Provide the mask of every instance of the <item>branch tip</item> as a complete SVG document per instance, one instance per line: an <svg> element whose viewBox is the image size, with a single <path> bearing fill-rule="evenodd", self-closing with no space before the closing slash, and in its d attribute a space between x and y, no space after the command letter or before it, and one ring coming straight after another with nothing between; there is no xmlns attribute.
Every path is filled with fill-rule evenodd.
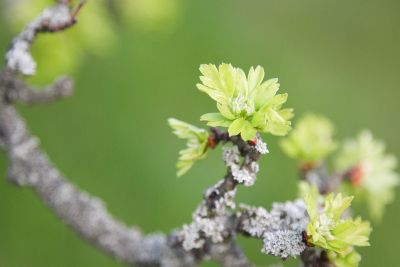
<svg viewBox="0 0 400 267"><path fill-rule="evenodd" d="M82 8L86 3L88 1L84 0L81 0L77 6L75 8L71 14L71 18L75 21L76 21L76 18L80 12Z"/></svg>

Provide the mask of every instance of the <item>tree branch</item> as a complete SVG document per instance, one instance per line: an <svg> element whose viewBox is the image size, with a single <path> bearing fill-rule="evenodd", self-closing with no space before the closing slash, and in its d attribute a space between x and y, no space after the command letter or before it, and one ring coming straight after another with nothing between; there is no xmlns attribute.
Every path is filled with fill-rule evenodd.
<svg viewBox="0 0 400 267"><path fill-rule="evenodd" d="M27 25L23 31L18 36L14 38L9 50L6 55L6 67L11 70L27 75L33 75L36 70L36 63L29 52L30 47L34 41L38 33L49 32L56 32L68 29L76 23L76 17L82 7L84 2L81 2L71 13L69 3L64 1L61 1L57 4L44 10L40 15Z"/></svg>
<svg viewBox="0 0 400 267"><path fill-rule="evenodd" d="M193 221L168 235L157 233L144 235L136 228L127 226L110 215L102 201L71 184L52 163L39 146L39 139L30 133L24 121L14 107L14 101L26 104L49 103L70 95L73 91L73 82L68 78L61 78L41 92L19 80L17 74L31 75L35 74L36 64L28 51L38 33L47 32L55 32L67 29L76 23L76 17L83 5L83 0L76 8L70 9L70 0L59 0L57 4L47 9L24 29L13 41L6 55L6 68L0 72L0 144L8 157L9 163L7 176L9 181L19 186L31 187L49 208L66 224L82 237L100 250L126 264L142 266L162 266L175 267L194 266L206 259L213 259L222 266L231 267L247 267L251 266L235 239L237 233L262 239L264 243L263 252L284 258L297 255L306 249L301 237L301 233L308 218L305 212L304 205L301 201L275 204L270 212L260 208L244 206L236 212L234 198L238 185L250 186L255 183L260 155L269 152L259 136L251 142L245 142L238 136L229 137L227 133L212 128L211 141L215 143L231 143L233 147L226 147L224 151L224 160L227 167L227 173L224 178L204 193L203 200L193 215ZM284 242L275 242L283 238Z"/></svg>
<svg viewBox="0 0 400 267"><path fill-rule="evenodd" d="M67 77L63 77L58 79L51 85L43 89L39 89L33 88L24 83L23 81L14 79L9 79L8 86L12 88L12 90L7 90L8 95L6 97L9 102L19 102L23 104L31 105L36 104L46 104L54 102L63 99L72 95L74 91L73 80Z"/></svg>

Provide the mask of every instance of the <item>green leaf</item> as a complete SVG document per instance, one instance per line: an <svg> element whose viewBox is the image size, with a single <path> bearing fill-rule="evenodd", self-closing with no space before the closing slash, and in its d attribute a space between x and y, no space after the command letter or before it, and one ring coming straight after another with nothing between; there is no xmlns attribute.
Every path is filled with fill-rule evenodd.
<svg viewBox="0 0 400 267"><path fill-rule="evenodd" d="M230 125L228 129L229 136L231 136L238 135L242 130L246 123L246 120L242 118L237 118L239 119L234 120Z"/></svg>
<svg viewBox="0 0 400 267"><path fill-rule="evenodd" d="M252 66L250 69L247 80L249 90L252 91L254 90L260 85L264 78L265 73L263 68L259 66L258 66L254 69Z"/></svg>
<svg viewBox="0 0 400 267"><path fill-rule="evenodd" d="M254 92L254 96L256 107L260 108L261 107L271 100L276 94L279 89L279 86L278 79L274 78L275 79L270 79L266 81L259 86L258 86Z"/></svg>
<svg viewBox="0 0 400 267"><path fill-rule="evenodd" d="M362 221L360 217L355 220L351 220L349 219L341 221L332 231L335 237L340 240L349 244L356 246L369 246L368 238L372 230L369 222Z"/></svg>
<svg viewBox="0 0 400 267"><path fill-rule="evenodd" d="M284 123L276 122L270 122L266 124L266 126L262 129L266 132L269 132L274 135L279 136L285 136L291 129L290 125Z"/></svg>
<svg viewBox="0 0 400 267"><path fill-rule="evenodd" d="M194 162L191 160L185 160L187 161L180 160L182 161L178 161L176 165L178 171L177 172L177 176L180 177L182 176L189 171L192 166L193 166Z"/></svg>
<svg viewBox="0 0 400 267"><path fill-rule="evenodd" d="M271 103L271 105L278 109L287 101L288 95L287 93L283 94L279 94L273 97Z"/></svg>
<svg viewBox="0 0 400 267"><path fill-rule="evenodd" d="M319 195L317 187L314 184L313 186L308 188L309 192L305 195L304 199L306 206L307 211L309 216L311 219L311 220L315 220L315 217L316 219L318 214L317 210L318 202Z"/></svg>
<svg viewBox="0 0 400 267"><path fill-rule="evenodd" d="M246 123L243 128L241 132L241 136L244 141L252 140L252 139L256 138L257 130L254 128L252 126L249 122L246 121Z"/></svg>
<svg viewBox="0 0 400 267"><path fill-rule="evenodd" d="M203 114L200 118L201 121L218 121L225 120L225 118L222 114L218 113L205 113L207 114Z"/></svg>
<svg viewBox="0 0 400 267"><path fill-rule="evenodd" d="M236 69L230 64L221 64L219 67L219 75L222 85L222 86L224 92L227 97L231 97L233 96L235 92L235 88L237 81L237 69Z"/></svg>
<svg viewBox="0 0 400 267"><path fill-rule="evenodd" d="M360 261L361 261L361 257L352 247L349 251L343 254L339 254L332 251L328 252L328 257L331 263L333 263L335 267L356 267L358 266Z"/></svg>
<svg viewBox="0 0 400 267"><path fill-rule="evenodd" d="M200 77L200 79L205 86L218 90L221 90L223 86L220 80L219 74L218 70L215 65L209 64L201 64L199 70L204 75Z"/></svg>
<svg viewBox="0 0 400 267"><path fill-rule="evenodd" d="M283 109L278 111L279 115L286 121L292 119L294 116L293 109L289 108L290 109Z"/></svg>
<svg viewBox="0 0 400 267"><path fill-rule="evenodd" d="M223 116L219 113L209 113L202 115L200 118L201 121L208 121L207 124L208 125L212 127L229 127L229 125L233 122L229 120L228 120Z"/></svg>
<svg viewBox="0 0 400 267"><path fill-rule="evenodd" d="M207 125L211 127L229 127L232 122L233 121L223 120L221 121L208 122Z"/></svg>
<svg viewBox="0 0 400 267"><path fill-rule="evenodd" d="M220 104L222 103L217 103L217 107L220 112L223 116L229 120L233 120L235 119L235 115L232 112L228 105Z"/></svg>
<svg viewBox="0 0 400 267"><path fill-rule="evenodd" d="M320 200L321 196L314 191L310 191L304 198L306 208L310 218L310 222L307 226L307 236L310 237L308 241L310 243L321 248L341 254L345 254L347 252L354 246L368 246L370 242L368 242L371 229L369 222L363 221L359 218L354 220L350 218L342 219L342 217L346 209L350 206L353 197L344 197L340 194L336 195L332 193L325 197L323 209L320 208Z"/></svg>
<svg viewBox="0 0 400 267"><path fill-rule="evenodd" d="M198 89L208 94L211 98L217 102L217 107L220 114L226 118L207 120L209 126L217 126L228 127L228 132L232 135L241 133L242 137L249 138L255 136L257 131L270 133L274 135L286 135L290 129L290 120L293 116L292 109L286 109L280 110L282 105L287 99L287 94L283 94L275 95L279 88L279 84L277 79L271 79L263 82L265 74L264 70L261 66L251 67L247 76L242 69L233 67L231 64L221 64L218 68L214 65L209 64L200 66L201 76L200 75L201 84L197 84ZM243 134L242 131L244 120L248 121L251 124L246 127Z"/></svg>
<svg viewBox="0 0 400 267"><path fill-rule="evenodd" d="M226 103L227 99L225 95L220 91L215 90L205 86L201 84L197 84L197 88L202 91L208 94L211 98L217 102L222 104Z"/></svg>
<svg viewBox="0 0 400 267"><path fill-rule="evenodd" d="M324 117L311 114L307 114L301 118L294 129L288 137L281 141L280 145L284 152L290 157L300 161L314 163L323 160L336 149L337 144L333 137L334 128L330 121ZM280 116L284 119L291 118L291 110L281 110Z"/></svg>
<svg viewBox="0 0 400 267"><path fill-rule="evenodd" d="M266 123L266 117L265 113L261 112L256 112L258 113L255 113L252 119L251 123L255 128L259 128L263 129L265 127Z"/></svg>
<svg viewBox="0 0 400 267"><path fill-rule="evenodd" d="M168 119L169 124L174 131L174 134L178 136L179 138L186 139L186 148L178 152L180 156L177 165L177 173L178 177L181 176L189 170L193 166L194 162L204 158L206 156L208 145L208 139L209 135L207 131L179 120L172 118ZM204 116L211 118L215 115L205 114Z"/></svg>

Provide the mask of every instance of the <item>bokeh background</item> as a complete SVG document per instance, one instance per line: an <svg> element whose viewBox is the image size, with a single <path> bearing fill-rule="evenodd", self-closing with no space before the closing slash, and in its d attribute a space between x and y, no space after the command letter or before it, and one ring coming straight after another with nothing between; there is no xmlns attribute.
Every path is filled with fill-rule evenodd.
<svg viewBox="0 0 400 267"><path fill-rule="evenodd" d="M91 0L81 14L81 23L69 32L59 34L59 47L48 36L40 37L34 50L40 65L52 62L53 66L39 69L38 76L28 81L34 84L44 84L64 71L76 78L76 95L69 99L49 106L19 107L34 133L40 137L42 146L63 172L78 186L103 199L115 216L148 232L159 230L167 232L191 220L191 214L200 200L202 191L225 175L219 149L212 152L206 160L200 162L184 177L177 179L174 172L177 152L184 144L172 135L166 123L167 118L173 116L200 126L199 115L216 110L208 96L195 89L199 74L198 67L201 63L215 63L228 62L245 69L253 65L265 66L268 77L280 77L281 91L290 93L287 106L294 107L297 115L310 111L328 116L336 126L338 139L354 136L362 129L369 128L375 135L386 142L388 151L400 157L399 124L400 104L400 2L395 0L322 1L318 0L204 0L200 1L156 0L128 0L101 7L101 12L88 11L101 2ZM29 189L16 188L5 181L6 158L0 154L0 168L3 178L0 184L0 267L50 266L122 266L82 241L56 218ZM238 201L268 207L274 202L295 199L297 178L296 163L284 156L277 143L280 138L265 136L271 153L262 159L260 175L255 186L238 190ZM371 239L372 246L360 250L363 258L360 266L399 266L398 246L400 238L400 196L387 209L382 222L375 223ZM4 52L12 37L32 14L13 8L24 1L1 1L0 51ZM239 238L248 256L259 266L280 262L278 259L260 254L260 241ZM297 262L291 259L285 265L292 266ZM203 266L215 266L212 262Z"/></svg>

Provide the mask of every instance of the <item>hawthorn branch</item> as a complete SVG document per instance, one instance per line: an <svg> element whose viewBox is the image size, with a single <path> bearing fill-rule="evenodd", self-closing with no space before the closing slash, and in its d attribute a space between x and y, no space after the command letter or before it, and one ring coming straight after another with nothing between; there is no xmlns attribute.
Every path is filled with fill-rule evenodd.
<svg viewBox="0 0 400 267"><path fill-rule="evenodd" d="M71 27L77 22L76 18L84 3L82 1L76 8L71 11L68 1L59 1L59 3L44 10L40 15L27 25L23 31L16 37L14 39L9 50L6 55L6 68L26 75L33 75L36 70L36 63L29 52L30 47L34 41L38 33L53 32L63 31Z"/></svg>
<svg viewBox="0 0 400 267"><path fill-rule="evenodd" d="M144 234L135 227L130 227L116 219L108 212L104 203L98 198L92 196L72 184L53 164L39 146L39 139L31 134L24 120L13 106L15 102L30 104L50 103L71 95L73 91L73 82L68 78L61 78L41 91L27 85L18 78L18 74L33 75L37 66L28 50L39 33L56 32L68 29L76 23L76 17L86 1L81 1L77 7L71 8L71 0L59 0L57 4L45 10L34 20L14 39L6 56L6 68L0 72L0 145L6 154L9 162L7 177L10 182L16 185L32 188L49 208L81 237L103 252L128 265L177 267L194 266L206 259L212 259L225 267L247 267L252 266L234 239L238 233L262 239L264 243L263 252L284 258L296 255L305 250L305 246L301 239L301 232L308 219L303 203L299 201L275 204L270 212L262 208L256 208L242 205L239 211L235 210L234 196L238 185L250 186L254 184L258 170L258 160L261 154L268 152L260 137L251 142L245 142L238 136L229 137L227 133L215 129L211 129L214 143L232 143L232 147L224 148L224 160L227 167L227 173L224 178L204 193L203 200L193 215L193 222L167 235L160 233ZM279 241L283 238L286 243Z"/></svg>

